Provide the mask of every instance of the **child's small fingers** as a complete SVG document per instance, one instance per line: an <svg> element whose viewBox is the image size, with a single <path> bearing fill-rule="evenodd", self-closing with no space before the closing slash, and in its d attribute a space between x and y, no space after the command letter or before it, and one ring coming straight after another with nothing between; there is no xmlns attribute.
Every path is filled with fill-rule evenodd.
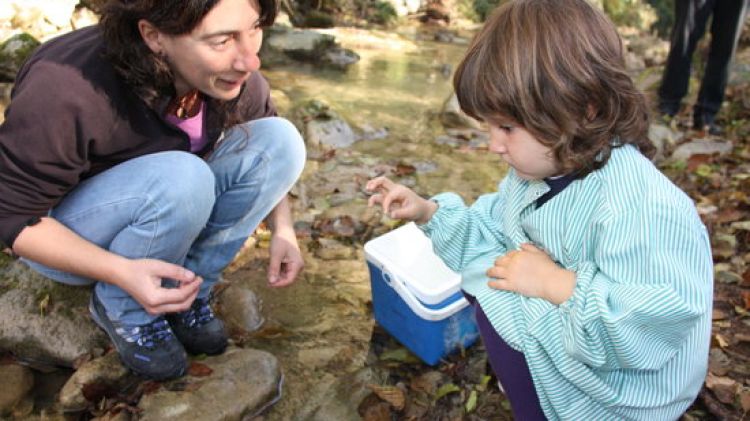
<svg viewBox="0 0 750 421"><path fill-rule="evenodd" d="M508 281L504 279L494 279L496 280L491 280L487 283L489 287L497 290L501 290L510 291L511 289Z"/></svg>
<svg viewBox="0 0 750 421"><path fill-rule="evenodd" d="M501 279L506 277L506 269L502 266L493 266L486 271L486 275L489 277L497 279Z"/></svg>

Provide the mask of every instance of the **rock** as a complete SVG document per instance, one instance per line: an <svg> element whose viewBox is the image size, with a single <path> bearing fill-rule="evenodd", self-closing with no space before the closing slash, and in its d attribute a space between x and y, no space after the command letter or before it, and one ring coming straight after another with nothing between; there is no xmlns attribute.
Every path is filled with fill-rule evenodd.
<svg viewBox="0 0 750 421"><path fill-rule="evenodd" d="M354 258L356 255L356 251L350 246L345 245L333 239L325 238L318 239L320 247L315 250L315 256L324 260L344 260Z"/></svg>
<svg viewBox="0 0 750 421"><path fill-rule="evenodd" d="M671 155L671 159L677 161L687 161L692 155L703 154L710 155L715 154L724 155L730 153L733 148L732 142L726 141L696 140L679 145Z"/></svg>
<svg viewBox="0 0 750 421"><path fill-rule="evenodd" d="M36 38L43 41L72 29L70 23L71 17L79 0L6 0L2 7L15 12L10 22L12 26L30 34Z"/></svg>
<svg viewBox="0 0 750 421"><path fill-rule="evenodd" d="M253 291L238 285L234 284L222 291L218 297L219 304L218 311L228 330L233 333L249 333L258 330L263 324L265 320L262 314L260 301Z"/></svg>
<svg viewBox="0 0 750 421"><path fill-rule="evenodd" d="M471 128L478 129L482 126L479 122L466 114L461 109L456 95L454 92L445 102L439 116L440 120L444 127L449 128Z"/></svg>
<svg viewBox="0 0 750 421"><path fill-rule="evenodd" d="M385 2L390 4L393 8L397 16L401 17L409 14L413 14L417 12L423 5L423 0L384 0Z"/></svg>
<svg viewBox="0 0 750 421"><path fill-rule="evenodd" d="M325 366L329 363L345 348L341 346L332 346L328 347L317 347L309 349L298 350L298 361L306 367L314 369L326 367Z"/></svg>
<svg viewBox="0 0 750 421"><path fill-rule="evenodd" d="M98 23L99 19L98 15L90 9L85 7L83 8L77 8L71 17L70 21L72 29L79 29L88 26L94 25Z"/></svg>
<svg viewBox="0 0 750 421"><path fill-rule="evenodd" d="M326 50L323 56L322 62L336 68L344 69L360 60L360 56L351 50L338 47L333 47L333 48Z"/></svg>
<svg viewBox="0 0 750 421"><path fill-rule="evenodd" d="M661 160L664 156L665 150L672 148L681 136L681 133L676 131L669 127L663 124L654 123L650 125L648 135L648 137L657 149L655 160Z"/></svg>
<svg viewBox="0 0 750 421"><path fill-rule="evenodd" d="M91 321L88 311L90 288L67 286L47 279L28 268L22 263L17 261L12 263L0 273L0 350L11 352L19 359L73 367L76 361L87 356L97 356L102 354L104 349L109 346L109 341L105 334Z"/></svg>
<svg viewBox="0 0 750 421"><path fill-rule="evenodd" d="M14 81L18 71L26 59L41 43L28 33L22 33L12 36L0 45L0 82L10 82Z"/></svg>
<svg viewBox="0 0 750 421"><path fill-rule="evenodd" d="M624 56L625 60L625 66L628 71L634 72L638 72L644 70L646 66L644 59L640 56L634 53L630 52L626 52Z"/></svg>
<svg viewBox="0 0 750 421"><path fill-rule="evenodd" d="M143 421L167 421L240 420L247 415L250 419L280 397L281 370L277 359L272 355L264 351L249 349L231 348L221 355L207 358L200 362L214 370L209 376L203 377L187 376L164 384L160 390L142 397L138 405L142 412L139 419Z"/></svg>
<svg viewBox="0 0 750 421"><path fill-rule="evenodd" d="M125 389L139 380L133 373L122 365L116 352L110 352L104 356L87 362L80 366L77 370L68 380L60 391L58 400L62 411L67 412L81 411L96 404L104 397L111 397Z"/></svg>
<svg viewBox="0 0 750 421"><path fill-rule="evenodd" d="M305 127L306 134L305 139L309 145L320 147L335 148L344 148L350 146L359 139L348 123L342 119L335 118L324 120L312 120L308 122Z"/></svg>
<svg viewBox="0 0 750 421"><path fill-rule="evenodd" d="M359 405L371 391L369 385L376 384L384 384L386 376L369 368L363 368L349 376L344 377L329 385L323 385L320 390L311 391L311 394L322 398L312 401L321 403L306 419L317 421L340 420L358 420L362 417L356 412Z"/></svg>
<svg viewBox="0 0 750 421"><path fill-rule="evenodd" d="M0 390L0 416L4 416L9 415L18 404L23 401L27 394L32 388L34 384L34 376L32 370L26 367L14 364L8 365L0 365L0 376L3 380L3 386Z"/></svg>
<svg viewBox="0 0 750 421"><path fill-rule="evenodd" d="M265 31L265 38L261 48L260 55L264 63L273 65L286 62L288 58L299 61L331 65L342 69L359 60L359 56L350 50L342 49L337 43L334 36L312 30L291 29L286 27L275 26Z"/></svg>

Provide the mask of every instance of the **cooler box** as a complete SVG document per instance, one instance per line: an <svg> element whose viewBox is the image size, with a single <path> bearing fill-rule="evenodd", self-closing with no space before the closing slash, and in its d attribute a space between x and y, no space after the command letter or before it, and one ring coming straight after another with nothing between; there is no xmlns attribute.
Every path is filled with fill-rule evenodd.
<svg viewBox="0 0 750 421"><path fill-rule="evenodd" d="M473 310L461 293L459 275L451 270L433 253L431 242L414 223L410 223L367 242L364 247L371 280L374 317L382 327L427 364L436 365L441 358L463 347L467 347L474 343L479 336Z"/></svg>

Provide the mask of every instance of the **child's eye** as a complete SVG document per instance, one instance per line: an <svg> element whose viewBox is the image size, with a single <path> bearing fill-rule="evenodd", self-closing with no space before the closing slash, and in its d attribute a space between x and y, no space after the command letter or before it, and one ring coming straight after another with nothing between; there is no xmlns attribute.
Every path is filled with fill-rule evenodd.
<svg viewBox="0 0 750 421"><path fill-rule="evenodd" d="M499 128L504 131L508 132L512 132L514 128L514 126L506 124L502 124L504 125L499 125Z"/></svg>

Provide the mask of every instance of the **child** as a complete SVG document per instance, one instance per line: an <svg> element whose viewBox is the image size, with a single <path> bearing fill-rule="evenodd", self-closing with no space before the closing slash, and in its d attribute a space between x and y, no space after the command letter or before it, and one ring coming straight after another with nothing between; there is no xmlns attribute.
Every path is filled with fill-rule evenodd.
<svg viewBox="0 0 750 421"><path fill-rule="evenodd" d="M644 100L624 70L621 40L608 18L584 0L512 0L500 6L473 41L453 80L463 111L489 124L490 146L511 168L496 193L484 195L468 208L456 194L446 193L425 200L409 189L382 177L369 181L370 205L380 204L390 217L416 221L433 242L435 252L454 270L462 274L462 288L476 308L477 321L492 366L519 420L555 419L578 420L674 420L693 402L705 378L711 326L712 262L708 237L691 201L646 159L653 149L647 138L648 116Z"/></svg>

